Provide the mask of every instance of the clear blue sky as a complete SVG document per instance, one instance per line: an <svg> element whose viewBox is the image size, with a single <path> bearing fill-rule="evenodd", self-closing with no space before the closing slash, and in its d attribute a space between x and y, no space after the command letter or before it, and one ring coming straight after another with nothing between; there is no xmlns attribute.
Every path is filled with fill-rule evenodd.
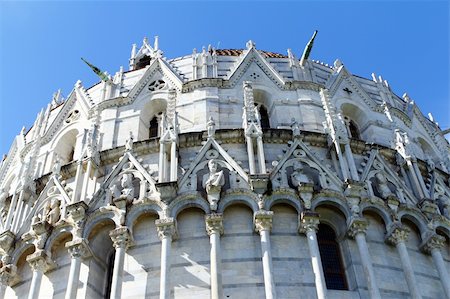
<svg viewBox="0 0 450 299"><path fill-rule="evenodd" d="M160 35L160 47L168 58L190 54L194 47L198 49L209 44L221 48L244 48L246 40L253 39L257 48L285 54L289 47L299 58L306 43L315 29L319 30L310 58L331 64L337 58L341 59L352 73L369 78L372 71L388 80L393 90L400 96L406 91L416 102L424 114L431 112L443 128L450 128L449 92L449 1L390 2L386 1L371 2L367 1L261 2L205 2L72 2L0 2L0 154L7 153L14 138L24 125L27 129L33 124L37 113L51 100L52 94L60 87L66 97L79 78L87 88L98 80L79 58L83 57L100 68L114 75L121 65L127 68L132 43L140 44L145 35L152 41L154 35Z"/></svg>

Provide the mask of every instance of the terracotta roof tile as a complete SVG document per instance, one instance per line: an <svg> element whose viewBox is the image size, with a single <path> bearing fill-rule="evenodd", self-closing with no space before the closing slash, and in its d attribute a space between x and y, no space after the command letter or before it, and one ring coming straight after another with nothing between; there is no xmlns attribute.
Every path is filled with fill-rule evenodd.
<svg viewBox="0 0 450 299"><path fill-rule="evenodd" d="M218 49L217 48L216 53L218 56L238 56L242 54L244 50L242 49ZM287 56L282 54L258 50L258 51L266 57L269 58L287 58Z"/></svg>

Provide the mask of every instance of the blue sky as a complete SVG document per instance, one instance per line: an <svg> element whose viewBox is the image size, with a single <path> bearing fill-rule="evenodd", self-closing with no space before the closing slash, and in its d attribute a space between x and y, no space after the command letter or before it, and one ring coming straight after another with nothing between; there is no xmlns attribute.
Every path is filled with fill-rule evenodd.
<svg viewBox="0 0 450 299"><path fill-rule="evenodd" d="M126 70L132 43L140 45L145 35L151 40L158 34L160 47L168 58L190 54L194 47L198 49L209 44L221 48L244 48L247 40L252 39L259 49L285 54L288 47L299 58L314 29L319 30L310 58L331 64L338 57L353 74L368 78L373 72L386 78L394 92L400 96L406 91L426 115L430 111L443 128L450 128L449 85L449 1L373 1L344 1L236 2L205 1L197 2L178 1L158 2L30 2L2 1L0 5L0 154L7 153L12 142L23 126L29 128L33 123L37 114L51 99L53 93L61 87L63 95L68 96L78 78L87 87L95 83L98 79L79 58L83 57L103 70L114 74L122 64Z"/></svg>

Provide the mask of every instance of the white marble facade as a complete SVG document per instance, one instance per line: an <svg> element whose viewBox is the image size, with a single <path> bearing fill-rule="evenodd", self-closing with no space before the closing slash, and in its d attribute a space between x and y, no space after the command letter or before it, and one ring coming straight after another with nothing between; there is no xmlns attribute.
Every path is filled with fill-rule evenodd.
<svg viewBox="0 0 450 299"><path fill-rule="evenodd" d="M140 48L133 44L129 71L120 70L114 75L87 89L79 80L67 97L56 94L49 105L39 113L31 129L18 134L0 168L0 287L0 298L249 298L450 298L450 175L449 146L437 124L425 117L407 94L400 97L394 94L385 80L374 75L369 79L352 75L338 59L332 66L316 61L296 58L290 50L284 55L258 50L250 40L243 50L203 49L179 58L166 59L156 40L152 46L146 38ZM329 285L327 266L330 257L321 255L324 224L334 231L345 287L339 290Z"/></svg>

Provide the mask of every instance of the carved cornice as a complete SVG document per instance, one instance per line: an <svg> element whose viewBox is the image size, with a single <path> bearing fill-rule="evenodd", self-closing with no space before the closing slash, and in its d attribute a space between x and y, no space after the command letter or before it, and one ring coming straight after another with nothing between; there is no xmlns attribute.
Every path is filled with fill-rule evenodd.
<svg viewBox="0 0 450 299"><path fill-rule="evenodd" d="M206 230L209 236L210 235L216 233L222 235L224 231L223 222L223 215L218 213L213 213L215 214L210 214L205 216L206 228Z"/></svg>

